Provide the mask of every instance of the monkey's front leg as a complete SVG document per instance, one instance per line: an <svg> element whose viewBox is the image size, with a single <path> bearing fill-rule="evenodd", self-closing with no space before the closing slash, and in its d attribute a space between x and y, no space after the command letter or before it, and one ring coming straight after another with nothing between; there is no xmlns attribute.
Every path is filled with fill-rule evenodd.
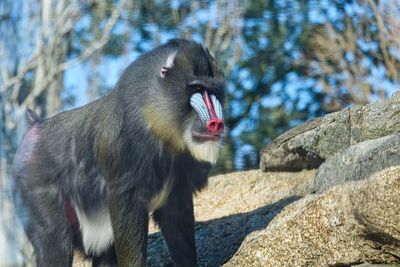
<svg viewBox="0 0 400 267"><path fill-rule="evenodd" d="M196 266L197 262L197 258L195 242L194 227L194 221L193 206L192 193L190 189L186 188L182 185L176 184L172 190L165 205L154 213L154 218L160 227L164 238L167 244L170 254L175 266L183 267L184 266Z"/></svg>
<svg viewBox="0 0 400 267"><path fill-rule="evenodd" d="M111 220L113 228L115 246L117 257L119 267L132 266L146 266L146 253L148 229L148 215L147 206L135 197L134 192L125 191L117 188L108 190L108 200Z"/></svg>

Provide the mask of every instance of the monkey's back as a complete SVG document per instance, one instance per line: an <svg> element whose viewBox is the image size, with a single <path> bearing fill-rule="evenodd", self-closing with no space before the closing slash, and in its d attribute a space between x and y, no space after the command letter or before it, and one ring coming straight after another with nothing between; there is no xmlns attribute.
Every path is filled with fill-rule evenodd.
<svg viewBox="0 0 400 267"><path fill-rule="evenodd" d="M30 190L45 190L51 187L55 194L62 196L69 195L84 209L94 209L93 204L100 206L104 205L105 193L104 181L94 157L95 149L94 144L96 137L96 133L101 132L99 122L103 119L102 115L104 99L110 96L106 96L82 107L68 111L62 112L44 120L34 123L25 134L16 154L13 169L13 175L18 187L23 193L28 194ZM91 192L90 195L84 192Z"/></svg>

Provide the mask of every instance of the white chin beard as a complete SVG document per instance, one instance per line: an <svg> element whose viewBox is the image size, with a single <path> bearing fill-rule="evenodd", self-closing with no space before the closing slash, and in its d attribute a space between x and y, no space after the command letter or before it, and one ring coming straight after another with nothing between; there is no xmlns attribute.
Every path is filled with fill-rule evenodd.
<svg viewBox="0 0 400 267"><path fill-rule="evenodd" d="M191 130L192 127L187 127L184 134L184 138L185 142L187 145L190 152L194 158L200 161L203 161L211 163L213 165L215 165L217 161L219 154L219 152L221 145L219 141L208 141L201 143L197 143L193 141Z"/></svg>

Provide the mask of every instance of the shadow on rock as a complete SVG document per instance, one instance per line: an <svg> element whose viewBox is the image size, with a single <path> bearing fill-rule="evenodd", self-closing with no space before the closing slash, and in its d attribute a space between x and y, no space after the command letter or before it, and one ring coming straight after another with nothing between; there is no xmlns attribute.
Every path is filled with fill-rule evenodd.
<svg viewBox="0 0 400 267"><path fill-rule="evenodd" d="M293 196L281 200L269 205L244 213L235 214L217 219L196 223L196 240L199 266L220 266L229 260L236 252L247 235L258 230L264 229L275 216L286 206L301 198L297 196ZM149 235L148 254L148 266L164 266L170 264L170 257L165 243L160 232Z"/></svg>

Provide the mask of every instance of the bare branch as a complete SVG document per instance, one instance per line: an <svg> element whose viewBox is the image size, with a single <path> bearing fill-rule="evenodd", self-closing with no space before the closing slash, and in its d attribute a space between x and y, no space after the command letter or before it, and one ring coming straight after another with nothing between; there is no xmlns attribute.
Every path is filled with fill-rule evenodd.
<svg viewBox="0 0 400 267"><path fill-rule="evenodd" d="M117 8L114 9L111 15L104 28L102 37L98 41L94 41L80 56L68 62L61 63L58 67L58 71L60 72L78 65L89 58L97 51L104 47L107 44L111 37L111 32L118 20L123 8L126 4L128 0L122 0Z"/></svg>
<svg viewBox="0 0 400 267"><path fill-rule="evenodd" d="M39 53L34 53L34 54L30 60L24 65L20 68L18 72L15 76L4 81L4 84L0 86L0 94L4 93L14 85L21 82L27 73L28 72L33 69L37 66L37 60L39 56Z"/></svg>
<svg viewBox="0 0 400 267"><path fill-rule="evenodd" d="M117 8L114 9L103 30L103 34L99 40L93 42L81 55L74 59L67 62L64 62L57 66L54 71L45 76L45 80L41 82L42 86L35 88L25 99L21 105L21 108L25 108L33 105L34 100L42 93L53 79L57 75L66 70L78 65L91 57L94 53L102 48L107 44L111 37L111 32L117 22L122 11L128 0L122 0L119 4ZM20 68L17 75L7 80L0 88L0 94L11 88L22 81L27 72L36 68L38 64L38 60L42 55L38 45L36 51L28 62ZM63 23L63 27L60 27L61 30L57 33L59 39L66 33L72 30L74 24L71 20L73 17L75 22L80 16L72 6L68 6L62 14L58 23Z"/></svg>
<svg viewBox="0 0 400 267"><path fill-rule="evenodd" d="M33 106L35 100L49 84L53 80L55 76L66 70L78 65L89 58L97 51L104 47L107 44L111 37L111 32L115 25L124 7L128 0L122 0L117 8L113 10L111 16L107 22L104 28L102 36L98 41L94 41L80 56L68 62L64 62L57 66L55 70L47 75L44 81L41 82L42 86L35 88L24 100L20 106L24 109L28 107Z"/></svg>

